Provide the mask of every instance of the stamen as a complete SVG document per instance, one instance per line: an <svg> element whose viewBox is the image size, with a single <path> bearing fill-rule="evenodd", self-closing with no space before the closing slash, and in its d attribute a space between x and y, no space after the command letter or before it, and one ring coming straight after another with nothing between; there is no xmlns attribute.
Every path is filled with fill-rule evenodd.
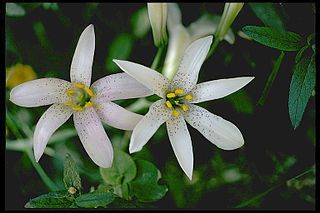
<svg viewBox="0 0 320 213"><path fill-rule="evenodd" d="M88 95L92 97L96 95L92 92L92 90L87 87L84 87L85 92L88 94L90 94Z"/></svg>
<svg viewBox="0 0 320 213"><path fill-rule="evenodd" d="M77 111L82 111L84 109L80 106L75 106L71 108L74 110Z"/></svg>
<svg viewBox="0 0 320 213"><path fill-rule="evenodd" d="M184 112L188 111L189 110L189 106L184 104L183 103L182 107L181 107Z"/></svg>
<svg viewBox="0 0 320 213"><path fill-rule="evenodd" d="M194 97L190 94L189 94L185 96L185 97L186 100L190 100Z"/></svg>
<svg viewBox="0 0 320 213"><path fill-rule="evenodd" d="M90 101L86 103L84 107L88 108L93 106L93 103Z"/></svg>
<svg viewBox="0 0 320 213"><path fill-rule="evenodd" d="M170 101L166 101L165 103L168 108L172 108L173 107Z"/></svg>
<svg viewBox="0 0 320 213"><path fill-rule="evenodd" d="M75 94L76 91L74 90L70 89L66 91L66 93L69 97L70 96L74 94Z"/></svg>
<svg viewBox="0 0 320 213"><path fill-rule="evenodd" d="M72 104L72 102L65 102L64 105L67 106L71 106Z"/></svg>
<svg viewBox="0 0 320 213"><path fill-rule="evenodd" d="M180 112L176 110L174 110L173 109L172 114L174 117L178 117L180 114Z"/></svg>
<svg viewBox="0 0 320 213"><path fill-rule="evenodd" d="M180 95L184 94L184 90L180 89L176 89L175 92L176 95Z"/></svg>
<svg viewBox="0 0 320 213"><path fill-rule="evenodd" d="M165 96L167 96L167 98L172 98L176 97L176 94L174 93L169 93Z"/></svg>
<svg viewBox="0 0 320 213"><path fill-rule="evenodd" d="M81 89L85 88L85 85L80 83L74 83L73 86Z"/></svg>

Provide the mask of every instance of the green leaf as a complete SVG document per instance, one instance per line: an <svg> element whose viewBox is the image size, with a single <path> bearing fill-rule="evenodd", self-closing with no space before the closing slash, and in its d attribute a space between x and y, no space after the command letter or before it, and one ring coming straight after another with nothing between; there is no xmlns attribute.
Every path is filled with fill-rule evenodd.
<svg viewBox="0 0 320 213"><path fill-rule="evenodd" d="M132 50L133 44L133 40L131 36L128 34L125 33L118 35L113 41L109 49L108 54L106 58L105 65L105 67L109 73L110 72L114 73L118 70L119 70L118 66L111 60L115 59L119 59L126 60L130 55Z"/></svg>
<svg viewBox="0 0 320 213"><path fill-rule="evenodd" d="M252 102L252 100L248 94L245 89L240 89L240 90L224 98L229 102L230 102L237 112L249 114L252 114L254 111L254 106Z"/></svg>
<svg viewBox="0 0 320 213"><path fill-rule="evenodd" d="M33 26L34 31L39 42L42 47L47 48L49 47L49 42L45 27L44 26L42 22L43 21L38 21L34 23Z"/></svg>
<svg viewBox="0 0 320 213"><path fill-rule="evenodd" d="M276 29L280 31L284 31L285 29L284 25L282 21L275 8L274 7L273 3L249 3L250 6L253 11L256 15L264 24L265 25Z"/></svg>
<svg viewBox="0 0 320 213"><path fill-rule="evenodd" d="M100 168L100 173L104 181L107 183L115 186L124 183L126 183L134 179L136 175L137 171L135 163L132 158L128 154L117 148L114 148L114 156L113 163L111 168Z"/></svg>
<svg viewBox="0 0 320 213"><path fill-rule="evenodd" d="M254 40L263 45L280 50L285 51L296 51L300 49L301 47L301 36L293 32L287 32L289 31L282 32L270 27L248 26L246 26L241 29L246 33L246 34Z"/></svg>
<svg viewBox="0 0 320 213"><path fill-rule="evenodd" d="M118 197L116 197L113 202L108 205L109 208L136 208L140 207L137 203L131 200L130 201L128 200L123 199Z"/></svg>
<svg viewBox="0 0 320 213"><path fill-rule="evenodd" d="M23 7L16 3L6 3L6 15L8 16L12 16L16 17L23 16L26 14L25 9Z"/></svg>
<svg viewBox="0 0 320 213"><path fill-rule="evenodd" d="M303 58L299 63L295 65L289 91L289 98L288 103L290 120L295 130L298 127L302 119L303 114L309 99L315 86L315 80L316 76L315 69L315 53L311 58L311 60L307 58Z"/></svg>
<svg viewBox="0 0 320 213"><path fill-rule="evenodd" d="M305 52L305 50L310 46L307 44L301 48L297 53L295 57L295 63L298 63L302 57L304 52Z"/></svg>
<svg viewBox="0 0 320 213"><path fill-rule="evenodd" d="M75 202L79 207L88 208L104 207L113 202L114 198L114 195L111 193L105 193L101 192L103 193L90 193L84 194L76 198Z"/></svg>
<svg viewBox="0 0 320 213"><path fill-rule="evenodd" d="M275 62L273 66L272 72L270 74L267 80L266 84L264 88L261 96L258 101L258 104L262 106L263 106L269 93L275 79L277 75L281 64L284 56L285 55L283 51L281 51L281 53Z"/></svg>
<svg viewBox="0 0 320 213"><path fill-rule="evenodd" d="M144 202L153 202L161 199L165 195L168 190L168 188L164 185L159 185L158 182L159 178L160 180L161 175L160 171L151 163L147 161L143 160L136 160L137 170L137 175L135 179L131 182L129 183L132 195L134 195L139 201Z"/></svg>
<svg viewBox="0 0 320 213"><path fill-rule="evenodd" d="M47 194L42 195L32 199L24 206L27 208L67 208L71 206L72 202L69 197L67 192L64 190L65 191L61 191L51 192Z"/></svg>
<svg viewBox="0 0 320 213"><path fill-rule="evenodd" d="M82 188L81 183L81 179L76 169L76 165L73 159L70 154L66 154L65 160L64 163L64 174L63 181L66 189L69 190L70 187L74 187L78 192Z"/></svg>
<svg viewBox="0 0 320 213"><path fill-rule="evenodd" d="M46 10L58 11L59 9L59 7L57 3L42 3L43 8Z"/></svg>

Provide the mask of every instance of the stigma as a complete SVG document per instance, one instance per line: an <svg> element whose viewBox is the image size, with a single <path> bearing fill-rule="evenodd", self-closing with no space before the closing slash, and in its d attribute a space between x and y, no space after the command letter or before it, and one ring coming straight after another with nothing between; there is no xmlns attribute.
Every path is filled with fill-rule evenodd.
<svg viewBox="0 0 320 213"><path fill-rule="evenodd" d="M177 89L173 92L171 92L171 91L166 94L166 99L165 103L166 107L172 110L172 114L175 118L176 117L180 116L181 112L181 111L186 112L190 109L189 108L188 101L192 100L193 96L190 94L185 94L184 90L182 89Z"/></svg>
<svg viewBox="0 0 320 213"><path fill-rule="evenodd" d="M85 109L93 106L93 102L92 102L91 98L96 96L92 90L83 84L81 83L74 83L71 88L65 91L65 92L70 99L69 101L64 103L64 105L70 107L72 110L77 111L81 111L85 110Z"/></svg>

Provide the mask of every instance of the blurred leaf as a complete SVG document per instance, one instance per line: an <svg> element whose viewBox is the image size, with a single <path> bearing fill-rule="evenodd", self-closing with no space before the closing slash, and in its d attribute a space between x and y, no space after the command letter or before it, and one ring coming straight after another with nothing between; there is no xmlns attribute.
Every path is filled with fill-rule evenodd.
<svg viewBox="0 0 320 213"><path fill-rule="evenodd" d="M245 89L241 89L236 92L224 98L229 102L230 102L237 112L249 114L252 114L254 111L254 106L252 102L252 100L248 94Z"/></svg>
<svg viewBox="0 0 320 213"><path fill-rule="evenodd" d="M114 156L113 163L111 168L101 168L100 166L100 173L102 177L105 182L112 185L116 185L129 182L135 178L137 171L135 163L132 159L131 156L117 148L114 148Z"/></svg>
<svg viewBox="0 0 320 213"><path fill-rule="evenodd" d="M68 128L70 129L65 129L56 131L52 136L49 141L48 144L52 144L58 142L64 141L67 140L72 137L77 135L77 131L73 128Z"/></svg>
<svg viewBox="0 0 320 213"><path fill-rule="evenodd" d="M241 29L246 33L246 34L254 40L261 44L266 46L284 51L296 51L300 49L301 45L301 36L295 33L286 31L284 32L279 31L273 28L268 27L250 26L246 26Z"/></svg>
<svg viewBox="0 0 320 213"><path fill-rule="evenodd" d="M275 187L273 187L269 189L264 192L259 194L248 200L246 200L242 202L233 208L240 208L256 206L260 203L262 198L264 198L267 194L273 190L274 190Z"/></svg>
<svg viewBox="0 0 320 213"><path fill-rule="evenodd" d="M118 66L111 60L115 59L119 59L126 60L130 55L132 50L133 44L133 40L131 36L128 34L125 33L118 35L113 41L108 51L108 54L106 58L105 64L105 68L106 68L108 72L114 73L118 70L119 70Z"/></svg>
<svg viewBox="0 0 320 213"><path fill-rule="evenodd" d="M75 187L78 192L80 191L82 187L81 184L81 179L77 171L77 168L75 163L73 159L70 154L66 154L65 160L64 163L64 174L63 181L66 189L69 190L71 186L72 187Z"/></svg>
<svg viewBox="0 0 320 213"><path fill-rule="evenodd" d="M42 47L47 48L49 47L49 43L45 28L42 22L41 21L37 21L33 24L33 28L37 38L39 42Z"/></svg>
<svg viewBox="0 0 320 213"><path fill-rule="evenodd" d="M147 10L147 7L143 7L135 12L132 16L131 19L131 23L132 29L134 36L135 36L140 39L144 37L150 29L150 23Z"/></svg>
<svg viewBox="0 0 320 213"><path fill-rule="evenodd" d="M258 104L262 106L263 106L269 93L275 79L277 75L281 64L285 54L282 50L281 53L277 59L274 63L272 71L268 77L267 81L264 88L261 96L258 101Z"/></svg>
<svg viewBox="0 0 320 213"><path fill-rule="evenodd" d="M108 205L109 208L135 208L140 207L140 206L136 204L137 203L131 200L130 201L117 197L116 197L113 202Z"/></svg>
<svg viewBox="0 0 320 213"><path fill-rule="evenodd" d="M305 109L309 99L315 86L315 80L316 76L315 69L315 53L310 59L304 57L300 62L295 65L289 91L289 95L288 104L290 119L295 130L298 127L300 123Z"/></svg>
<svg viewBox="0 0 320 213"><path fill-rule="evenodd" d="M166 186L164 185L160 185L159 186L158 181L161 177L160 171L151 163L147 161L143 160L136 160L137 170L137 175L135 179L131 182L129 184L133 195L136 196L139 201L144 202L153 202L159 200L165 195L168 190Z"/></svg>
<svg viewBox="0 0 320 213"><path fill-rule="evenodd" d="M8 16L12 16L16 17L23 16L26 14L25 9L17 3L6 3L6 15Z"/></svg>
<svg viewBox="0 0 320 213"><path fill-rule="evenodd" d="M309 128L307 131L307 135L310 140L311 140L314 145L316 144L316 138L315 129L313 128Z"/></svg>
<svg viewBox="0 0 320 213"><path fill-rule="evenodd" d="M249 3L250 6L253 11L256 15L264 24L265 25L276 29L280 31L284 31L285 29L284 25L282 21L273 4L274 3Z"/></svg>
<svg viewBox="0 0 320 213"><path fill-rule="evenodd" d="M10 90L11 89L18 85L28 81L33 80L37 78L37 74L36 73L30 65L20 64L22 63L18 63L6 69L6 88L7 86Z"/></svg>
<svg viewBox="0 0 320 213"><path fill-rule="evenodd" d="M102 193L104 192L101 192L97 193L90 193L84 194L80 196L75 199L75 203L80 207L87 208L105 207L109 204L112 203L114 199L114 195L111 193L106 193L108 192Z"/></svg>
<svg viewBox="0 0 320 213"><path fill-rule="evenodd" d="M42 3L44 9L47 10L58 11L59 9L59 7L57 3Z"/></svg>
<svg viewBox="0 0 320 213"><path fill-rule="evenodd" d="M25 206L25 208L67 208L71 206L72 202L69 198L68 200L68 193L65 191L57 191L55 192L51 192L47 194L41 195L37 197L30 200Z"/></svg>

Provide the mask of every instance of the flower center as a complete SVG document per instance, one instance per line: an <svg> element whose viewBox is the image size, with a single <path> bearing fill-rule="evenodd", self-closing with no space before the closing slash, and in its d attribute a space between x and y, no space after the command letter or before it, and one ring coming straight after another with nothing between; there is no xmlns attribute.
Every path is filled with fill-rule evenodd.
<svg viewBox="0 0 320 213"><path fill-rule="evenodd" d="M168 108L172 109L172 115L176 117L177 117L181 114L180 111L181 110L185 112L189 110L189 107L187 103L189 101L192 99L192 95L190 94L184 94L184 90L180 89L176 89L174 92L170 92L166 94L166 101L165 103Z"/></svg>
<svg viewBox="0 0 320 213"><path fill-rule="evenodd" d="M93 102L91 101L91 97L94 97L95 95L92 90L85 86L84 84L80 83L74 83L70 89L66 90L65 94L66 93L70 98L70 101L64 103L64 105L71 107L72 109L76 111L81 111L85 109L83 108L88 108L93 106Z"/></svg>

